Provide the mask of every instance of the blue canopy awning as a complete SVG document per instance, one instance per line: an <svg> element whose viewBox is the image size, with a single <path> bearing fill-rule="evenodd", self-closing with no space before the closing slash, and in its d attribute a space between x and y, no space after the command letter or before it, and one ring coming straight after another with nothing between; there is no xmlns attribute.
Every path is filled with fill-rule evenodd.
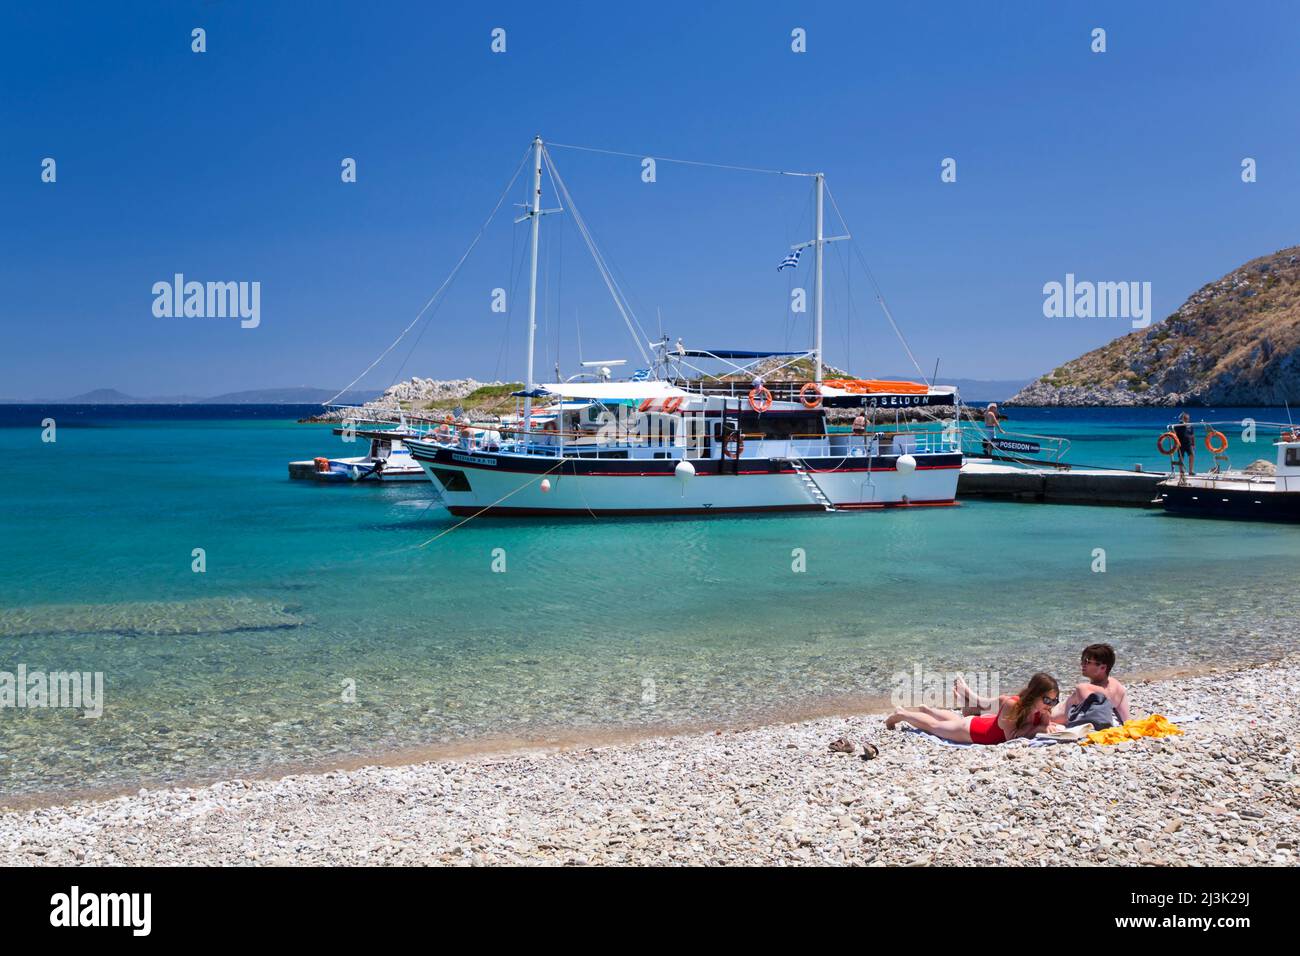
<svg viewBox="0 0 1300 956"><path fill-rule="evenodd" d="M681 354L694 357L709 357L723 359L758 359L808 354L807 350L791 351L757 351L726 349L715 350L693 349L685 349Z"/></svg>

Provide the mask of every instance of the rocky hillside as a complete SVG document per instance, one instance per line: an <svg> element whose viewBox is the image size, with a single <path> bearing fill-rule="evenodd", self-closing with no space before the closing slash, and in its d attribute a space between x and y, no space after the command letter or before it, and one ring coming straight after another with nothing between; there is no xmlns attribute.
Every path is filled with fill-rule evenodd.
<svg viewBox="0 0 1300 956"><path fill-rule="evenodd" d="M1285 402L1300 403L1300 249L1299 245L1251 261L1197 291L1171 316L1142 330L1135 331L1059 367L1027 386L1008 403L1031 406L1200 405L1279 405Z"/></svg>
<svg viewBox="0 0 1300 956"><path fill-rule="evenodd" d="M522 387L520 383L482 382L473 379L437 380L415 377L391 386L378 398L358 407L336 408L300 421L305 422L339 422L347 420L396 421L404 412L414 418L445 412L459 405L474 416L488 414L511 403L510 393Z"/></svg>

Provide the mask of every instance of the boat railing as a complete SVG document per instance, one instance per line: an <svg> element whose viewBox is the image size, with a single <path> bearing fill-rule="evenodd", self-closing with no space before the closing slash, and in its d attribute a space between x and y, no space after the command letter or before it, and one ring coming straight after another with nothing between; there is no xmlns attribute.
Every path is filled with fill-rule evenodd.
<svg viewBox="0 0 1300 956"><path fill-rule="evenodd" d="M746 400L754 386L752 382L729 380L678 380L671 383L676 386L695 393L712 397L735 398L739 400ZM774 401L783 401L796 402L801 401L800 391L807 384L806 380L765 381L764 385Z"/></svg>
<svg viewBox="0 0 1300 956"><path fill-rule="evenodd" d="M711 435L676 432L646 433L623 429L600 437L594 433L518 427L498 424L482 425L463 424L424 432L416 440L430 440L466 451L502 450L546 457L571 456L613 457L647 449L690 458L717 457L720 443ZM759 432L742 432L741 458L882 457L905 454L960 454L962 444L952 427L877 427L859 435L846 430L775 436Z"/></svg>
<svg viewBox="0 0 1300 956"><path fill-rule="evenodd" d="M733 398L742 401L747 401L754 386L753 381L733 380L700 380L674 379L668 383L693 393L713 397ZM773 401L792 402L803 403L806 396L804 391L811 382L807 379L771 380L764 379L763 386L769 393ZM869 398L872 392L863 392L862 397ZM883 389L877 394L888 394Z"/></svg>
<svg viewBox="0 0 1300 956"><path fill-rule="evenodd" d="M1239 440L1250 444L1257 433L1263 431L1267 433L1275 430L1280 434L1288 434L1300 432L1300 424L1262 421L1247 417L1240 419L1213 421L1202 420L1185 423L1201 429L1213 428L1214 430L1223 432L1234 431L1241 433ZM1164 426L1168 432L1184 422L1176 421ZM1249 440L1246 435L1252 436Z"/></svg>
<svg viewBox="0 0 1300 956"><path fill-rule="evenodd" d="M1194 438L1191 458L1187 460L1189 465L1195 461L1195 455L1203 452L1209 454L1214 464L1208 472L1202 469L1195 477L1212 479L1218 476L1225 476L1233 480L1239 480L1239 474L1234 471L1228 451L1234 440L1227 435L1229 431L1238 432L1235 439L1245 445L1270 446L1279 441L1300 441L1300 427L1290 423L1259 421L1249 417L1240 419L1213 421L1177 421L1168 424L1158 446L1169 457L1173 471L1184 477L1187 471L1183 457L1178 451L1178 434L1176 429L1183 425L1193 428ZM1173 436L1173 441L1166 443L1168 436ZM1278 436L1268 437L1275 430Z"/></svg>
<svg viewBox="0 0 1300 956"><path fill-rule="evenodd" d="M995 461L1035 464L1062 464L1071 445L1070 440L1062 437L1001 430L994 432L982 423L966 421L961 424L961 445L963 454L969 457L990 458Z"/></svg>

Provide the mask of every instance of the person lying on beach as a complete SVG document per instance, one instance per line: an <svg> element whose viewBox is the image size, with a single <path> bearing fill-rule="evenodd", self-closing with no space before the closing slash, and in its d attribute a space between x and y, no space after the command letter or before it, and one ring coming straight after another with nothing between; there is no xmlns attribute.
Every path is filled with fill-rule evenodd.
<svg viewBox="0 0 1300 956"><path fill-rule="evenodd" d="M899 708L886 719L886 727L892 730L899 722L905 722L918 729L947 740L959 743L998 744L1019 737L1033 737L1036 733L1052 731L1051 712L1060 704L1058 683L1051 675L1041 672L1033 675L1018 695L1003 695L998 698L996 713L973 715L929 707Z"/></svg>
<svg viewBox="0 0 1300 956"><path fill-rule="evenodd" d="M1092 713L1099 712L1095 705L1108 703L1119 724L1127 721L1130 715L1126 687L1109 674L1115 662L1115 651L1109 644L1100 643L1086 646L1081 653L1081 670L1085 680L1077 684L1068 699L1057 705L1051 716L1053 722L1064 725L1087 721L1099 723ZM968 716L986 714L996 705L998 699L983 697L973 692L960 675L954 680L953 691L955 699L962 707L961 713ZM1099 695L1100 700L1089 701L1093 695Z"/></svg>

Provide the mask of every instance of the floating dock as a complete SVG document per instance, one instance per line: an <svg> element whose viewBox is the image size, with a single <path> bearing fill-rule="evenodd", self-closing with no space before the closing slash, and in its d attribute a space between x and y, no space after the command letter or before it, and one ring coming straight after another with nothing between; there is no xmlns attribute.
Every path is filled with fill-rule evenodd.
<svg viewBox="0 0 1300 956"><path fill-rule="evenodd" d="M981 498L1052 503L1113 505L1149 507L1157 496L1157 483L1171 476L1167 473L1049 466L1021 466L1000 464L989 460L968 458L960 474L957 493L959 498Z"/></svg>

